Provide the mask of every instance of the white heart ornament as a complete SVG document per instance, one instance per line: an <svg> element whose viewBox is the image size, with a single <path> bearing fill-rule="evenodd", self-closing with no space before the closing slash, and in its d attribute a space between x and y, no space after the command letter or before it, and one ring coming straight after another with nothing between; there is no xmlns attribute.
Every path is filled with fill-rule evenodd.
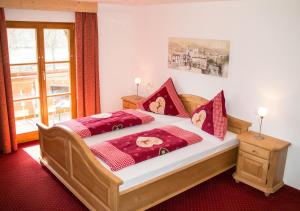
<svg viewBox="0 0 300 211"><path fill-rule="evenodd" d="M149 107L150 111L155 112L153 113L164 114L165 109L165 105L166 103L164 98L162 97L158 97L155 102L150 103Z"/></svg>
<svg viewBox="0 0 300 211"><path fill-rule="evenodd" d="M163 143L164 142L160 139L156 137L138 137L136 141L136 144L140 147L145 148L149 148L153 146L154 145L159 145Z"/></svg>
<svg viewBox="0 0 300 211"><path fill-rule="evenodd" d="M206 114L205 110L201 110L200 112L194 114L192 118L192 123L197 126L197 127L202 128L204 122L206 118Z"/></svg>

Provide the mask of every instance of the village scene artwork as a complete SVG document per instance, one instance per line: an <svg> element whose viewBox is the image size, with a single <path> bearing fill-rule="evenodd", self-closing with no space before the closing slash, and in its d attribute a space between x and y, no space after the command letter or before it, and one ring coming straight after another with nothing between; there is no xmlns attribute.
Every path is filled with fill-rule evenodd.
<svg viewBox="0 0 300 211"><path fill-rule="evenodd" d="M228 70L230 47L230 42L225 40L217 40L199 39L177 38L169 38L168 49L168 68L187 71L222 77L228 77Z"/></svg>

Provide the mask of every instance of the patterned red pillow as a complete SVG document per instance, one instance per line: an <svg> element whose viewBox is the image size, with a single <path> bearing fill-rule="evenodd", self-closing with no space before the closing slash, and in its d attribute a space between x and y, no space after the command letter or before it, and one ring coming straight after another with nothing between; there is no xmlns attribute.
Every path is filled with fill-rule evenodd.
<svg viewBox="0 0 300 211"><path fill-rule="evenodd" d="M227 117L225 105L225 101L224 92L222 91L217 95L212 99L212 100L196 109L193 113L192 118L192 123L203 130L221 139L222 140L224 139L227 129Z"/></svg>
<svg viewBox="0 0 300 211"><path fill-rule="evenodd" d="M178 96L171 78L169 78L159 89L143 101L140 106L141 109L155 113L161 114L168 115L183 117L189 117L189 115L186 111L181 101Z"/></svg>

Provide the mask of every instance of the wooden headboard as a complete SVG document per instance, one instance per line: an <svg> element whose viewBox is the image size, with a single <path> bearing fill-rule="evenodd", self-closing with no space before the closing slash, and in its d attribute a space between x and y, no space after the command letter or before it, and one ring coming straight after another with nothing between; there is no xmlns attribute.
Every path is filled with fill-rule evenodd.
<svg viewBox="0 0 300 211"><path fill-rule="evenodd" d="M189 114L193 114L191 113L198 107L208 102L208 100L204 98L198 96L186 94L180 94L179 96L182 102ZM239 134L243 132L248 130L248 129L251 125L251 123L228 115L228 130L234 133Z"/></svg>

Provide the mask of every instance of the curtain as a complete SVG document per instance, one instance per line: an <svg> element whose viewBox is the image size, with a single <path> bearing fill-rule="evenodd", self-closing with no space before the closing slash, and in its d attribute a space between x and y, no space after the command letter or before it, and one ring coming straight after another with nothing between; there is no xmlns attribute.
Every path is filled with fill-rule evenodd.
<svg viewBox="0 0 300 211"><path fill-rule="evenodd" d="M10 73L9 58L8 45L6 25L4 12L4 8L0 8L0 148L1 153L9 153L17 150L16 133L14 113L13 102L12 87Z"/></svg>
<svg viewBox="0 0 300 211"><path fill-rule="evenodd" d="M76 12L75 17L75 25L76 47L76 54L77 58L76 65L77 89L77 116L80 117L91 115L96 113L100 113L99 75L99 67L98 44L98 32L97 15L96 13L92 13Z"/></svg>

